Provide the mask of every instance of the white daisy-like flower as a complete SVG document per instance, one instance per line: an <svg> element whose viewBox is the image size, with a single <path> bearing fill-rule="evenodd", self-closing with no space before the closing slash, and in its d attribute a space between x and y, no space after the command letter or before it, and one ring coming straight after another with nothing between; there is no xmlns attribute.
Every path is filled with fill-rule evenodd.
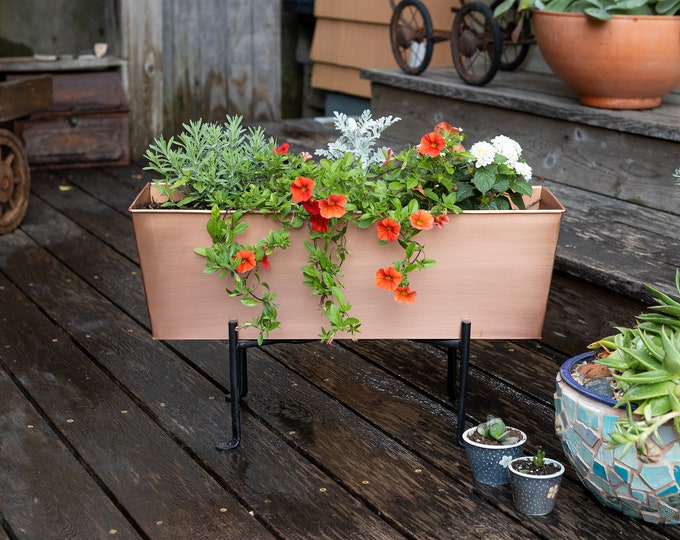
<svg viewBox="0 0 680 540"><path fill-rule="evenodd" d="M470 152L476 160L476 169L493 163L496 152L493 145L490 143L483 140L472 145Z"/></svg>
<svg viewBox="0 0 680 540"><path fill-rule="evenodd" d="M508 455L504 455L499 462L499 466L500 465L505 468L507 468L512 460L514 458L513 457Z"/></svg>
<svg viewBox="0 0 680 540"><path fill-rule="evenodd" d="M515 171L527 181L530 181L532 177L532 168L525 162L516 162L509 164Z"/></svg>
<svg viewBox="0 0 680 540"><path fill-rule="evenodd" d="M491 142L496 152L506 157L508 162L516 162L519 158L521 154L521 146L516 141L504 135L499 135L492 139Z"/></svg>

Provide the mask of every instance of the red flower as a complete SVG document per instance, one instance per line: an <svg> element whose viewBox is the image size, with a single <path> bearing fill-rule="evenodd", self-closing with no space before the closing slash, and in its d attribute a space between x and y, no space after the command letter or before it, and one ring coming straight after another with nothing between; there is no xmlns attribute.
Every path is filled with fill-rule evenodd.
<svg viewBox="0 0 680 540"><path fill-rule="evenodd" d="M431 132L423 136L418 147L418 152L422 155L428 155L432 157L437 157L446 146L446 141L442 136L435 132Z"/></svg>
<svg viewBox="0 0 680 540"><path fill-rule="evenodd" d="M290 146L289 143L284 143L278 147L274 148L273 153L278 154L287 154L289 150Z"/></svg>
<svg viewBox="0 0 680 540"><path fill-rule="evenodd" d="M233 259L239 263L236 268L236 272L243 273L251 270L255 267L256 263L256 259L255 255L252 251L248 250L239 250Z"/></svg>
<svg viewBox="0 0 680 540"><path fill-rule="evenodd" d="M324 233L328 231L329 219L325 218L318 214L312 214L310 217L310 223L312 230L317 232Z"/></svg>
<svg viewBox="0 0 680 540"><path fill-rule="evenodd" d="M290 190L293 202L300 203L309 200L312 196L314 185L314 181L310 178L300 176L295 179L291 185Z"/></svg>
<svg viewBox="0 0 680 540"><path fill-rule="evenodd" d="M434 218L431 213L425 211L421 209L414 213L410 217L410 222L413 227L420 230L428 230L433 228Z"/></svg>
<svg viewBox="0 0 680 540"><path fill-rule="evenodd" d="M377 227L377 233L379 240L383 241L392 242L397 241L401 228L400 223L393 219L388 217L378 222Z"/></svg>
<svg viewBox="0 0 680 540"><path fill-rule="evenodd" d="M398 287L394 292L394 298L396 302L400 303L409 304L413 304L415 300L417 294L415 291L411 291L409 287L405 286L406 287Z"/></svg>
<svg viewBox="0 0 680 540"><path fill-rule="evenodd" d="M402 274L393 267L380 268L376 273L375 284L379 287L391 291L395 291L401 282L402 278Z"/></svg>
<svg viewBox="0 0 680 540"><path fill-rule="evenodd" d="M269 261L268 262L268 257L266 253L262 258L260 262L263 268L267 270L271 269L271 265Z"/></svg>
<svg viewBox="0 0 680 540"><path fill-rule="evenodd" d="M347 200L345 196L341 194L331 194L328 199L319 201L320 215L329 219L334 217L338 218L343 216L346 212L345 206L347 202Z"/></svg>
<svg viewBox="0 0 680 540"><path fill-rule="evenodd" d="M439 228L443 228L443 226L449 222L449 217L445 214L441 214L438 216L434 217L434 226L436 226Z"/></svg>
<svg viewBox="0 0 680 540"><path fill-rule="evenodd" d="M443 136L450 134L457 134L461 132L461 130L450 125L448 122L442 121L434 126L434 131L439 134Z"/></svg>
<svg viewBox="0 0 680 540"><path fill-rule="evenodd" d="M320 214L319 201L311 199L310 200L302 202L302 205L307 212L311 215L316 215Z"/></svg>

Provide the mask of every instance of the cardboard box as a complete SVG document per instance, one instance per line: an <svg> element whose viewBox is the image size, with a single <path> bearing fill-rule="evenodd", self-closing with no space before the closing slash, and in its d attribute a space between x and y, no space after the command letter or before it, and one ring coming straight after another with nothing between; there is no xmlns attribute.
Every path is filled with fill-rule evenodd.
<svg viewBox="0 0 680 540"><path fill-rule="evenodd" d="M362 97L370 97L370 82L359 78L359 69L367 68L399 69L392 53L389 24L392 13L389 2L384 0L316 0L315 5L316 24L310 54L314 64L311 83L314 88L345 93ZM432 19L434 28L449 35L454 17L451 7L460 3L455 0L427 0L424 4ZM449 39L435 43L432 59L428 67L444 67L453 65Z"/></svg>
<svg viewBox="0 0 680 540"><path fill-rule="evenodd" d="M362 68L398 68L392 52L388 26L355 22L322 19L317 21L310 55L313 62L320 62L347 67ZM449 40L435 44L430 67L440 67L453 65Z"/></svg>
<svg viewBox="0 0 680 540"><path fill-rule="evenodd" d="M317 19L323 18L374 23L389 25L392 14L392 10L388 0L315 0L314 13ZM450 31L454 17L450 7L461 5L458 0L424 0L424 4L432 20L435 29ZM394 0L396 6L400 0Z"/></svg>

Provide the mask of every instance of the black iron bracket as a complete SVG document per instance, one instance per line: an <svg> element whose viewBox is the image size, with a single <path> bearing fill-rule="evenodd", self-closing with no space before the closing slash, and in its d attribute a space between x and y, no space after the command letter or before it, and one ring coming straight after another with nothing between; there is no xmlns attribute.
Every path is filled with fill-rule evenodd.
<svg viewBox="0 0 680 540"><path fill-rule="evenodd" d="M238 340L238 321L230 321L228 328L228 339L229 369L230 381L229 392L226 396L226 401L230 404L232 436L230 442L216 444L217 451L227 451L235 448L240 444L242 436L241 421L241 400L247 395L248 389L247 366L247 348L260 347L278 343L303 343L311 340L265 340L260 343L256 340ZM465 402L468 378L471 332L471 323L464 320L461 324L460 339L442 340L417 340L424 343L447 348L447 392L449 397L453 402L457 401L457 442L462 447L466 421Z"/></svg>

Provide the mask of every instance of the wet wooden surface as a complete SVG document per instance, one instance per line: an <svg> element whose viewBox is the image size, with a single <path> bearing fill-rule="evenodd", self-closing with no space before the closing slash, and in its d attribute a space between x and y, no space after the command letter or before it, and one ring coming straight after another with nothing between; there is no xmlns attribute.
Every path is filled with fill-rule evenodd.
<svg viewBox="0 0 680 540"><path fill-rule="evenodd" d="M0 239L0 538L453 538L680 538L678 528L650 525L602 507L580 484L569 466L553 514L530 519L515 512L508 486L493 488L474 483L463 450L455 443L456 411L445 392L446 354L442 349L408 341L370 341L276 345L248 351L250 390L243 407L243 442L235 451L219 453L214 445L230 437L229 418L224 396L228 383L226 342L152 341L128 205L148 178L138 165L127 167L33 172L30 208L19 230ZM474 341L467 413L469 425L493 412L528 432L530 449L542 443L549 456L565 459L553 429L553 383L560 362L583 349L588 339L567 339L567 334L578 336L580 320L564 315L579 300L607 292L574 288L573 279L559 273L554 278L543 341ZM622 299L612 318L635 308Z"/></svg>

